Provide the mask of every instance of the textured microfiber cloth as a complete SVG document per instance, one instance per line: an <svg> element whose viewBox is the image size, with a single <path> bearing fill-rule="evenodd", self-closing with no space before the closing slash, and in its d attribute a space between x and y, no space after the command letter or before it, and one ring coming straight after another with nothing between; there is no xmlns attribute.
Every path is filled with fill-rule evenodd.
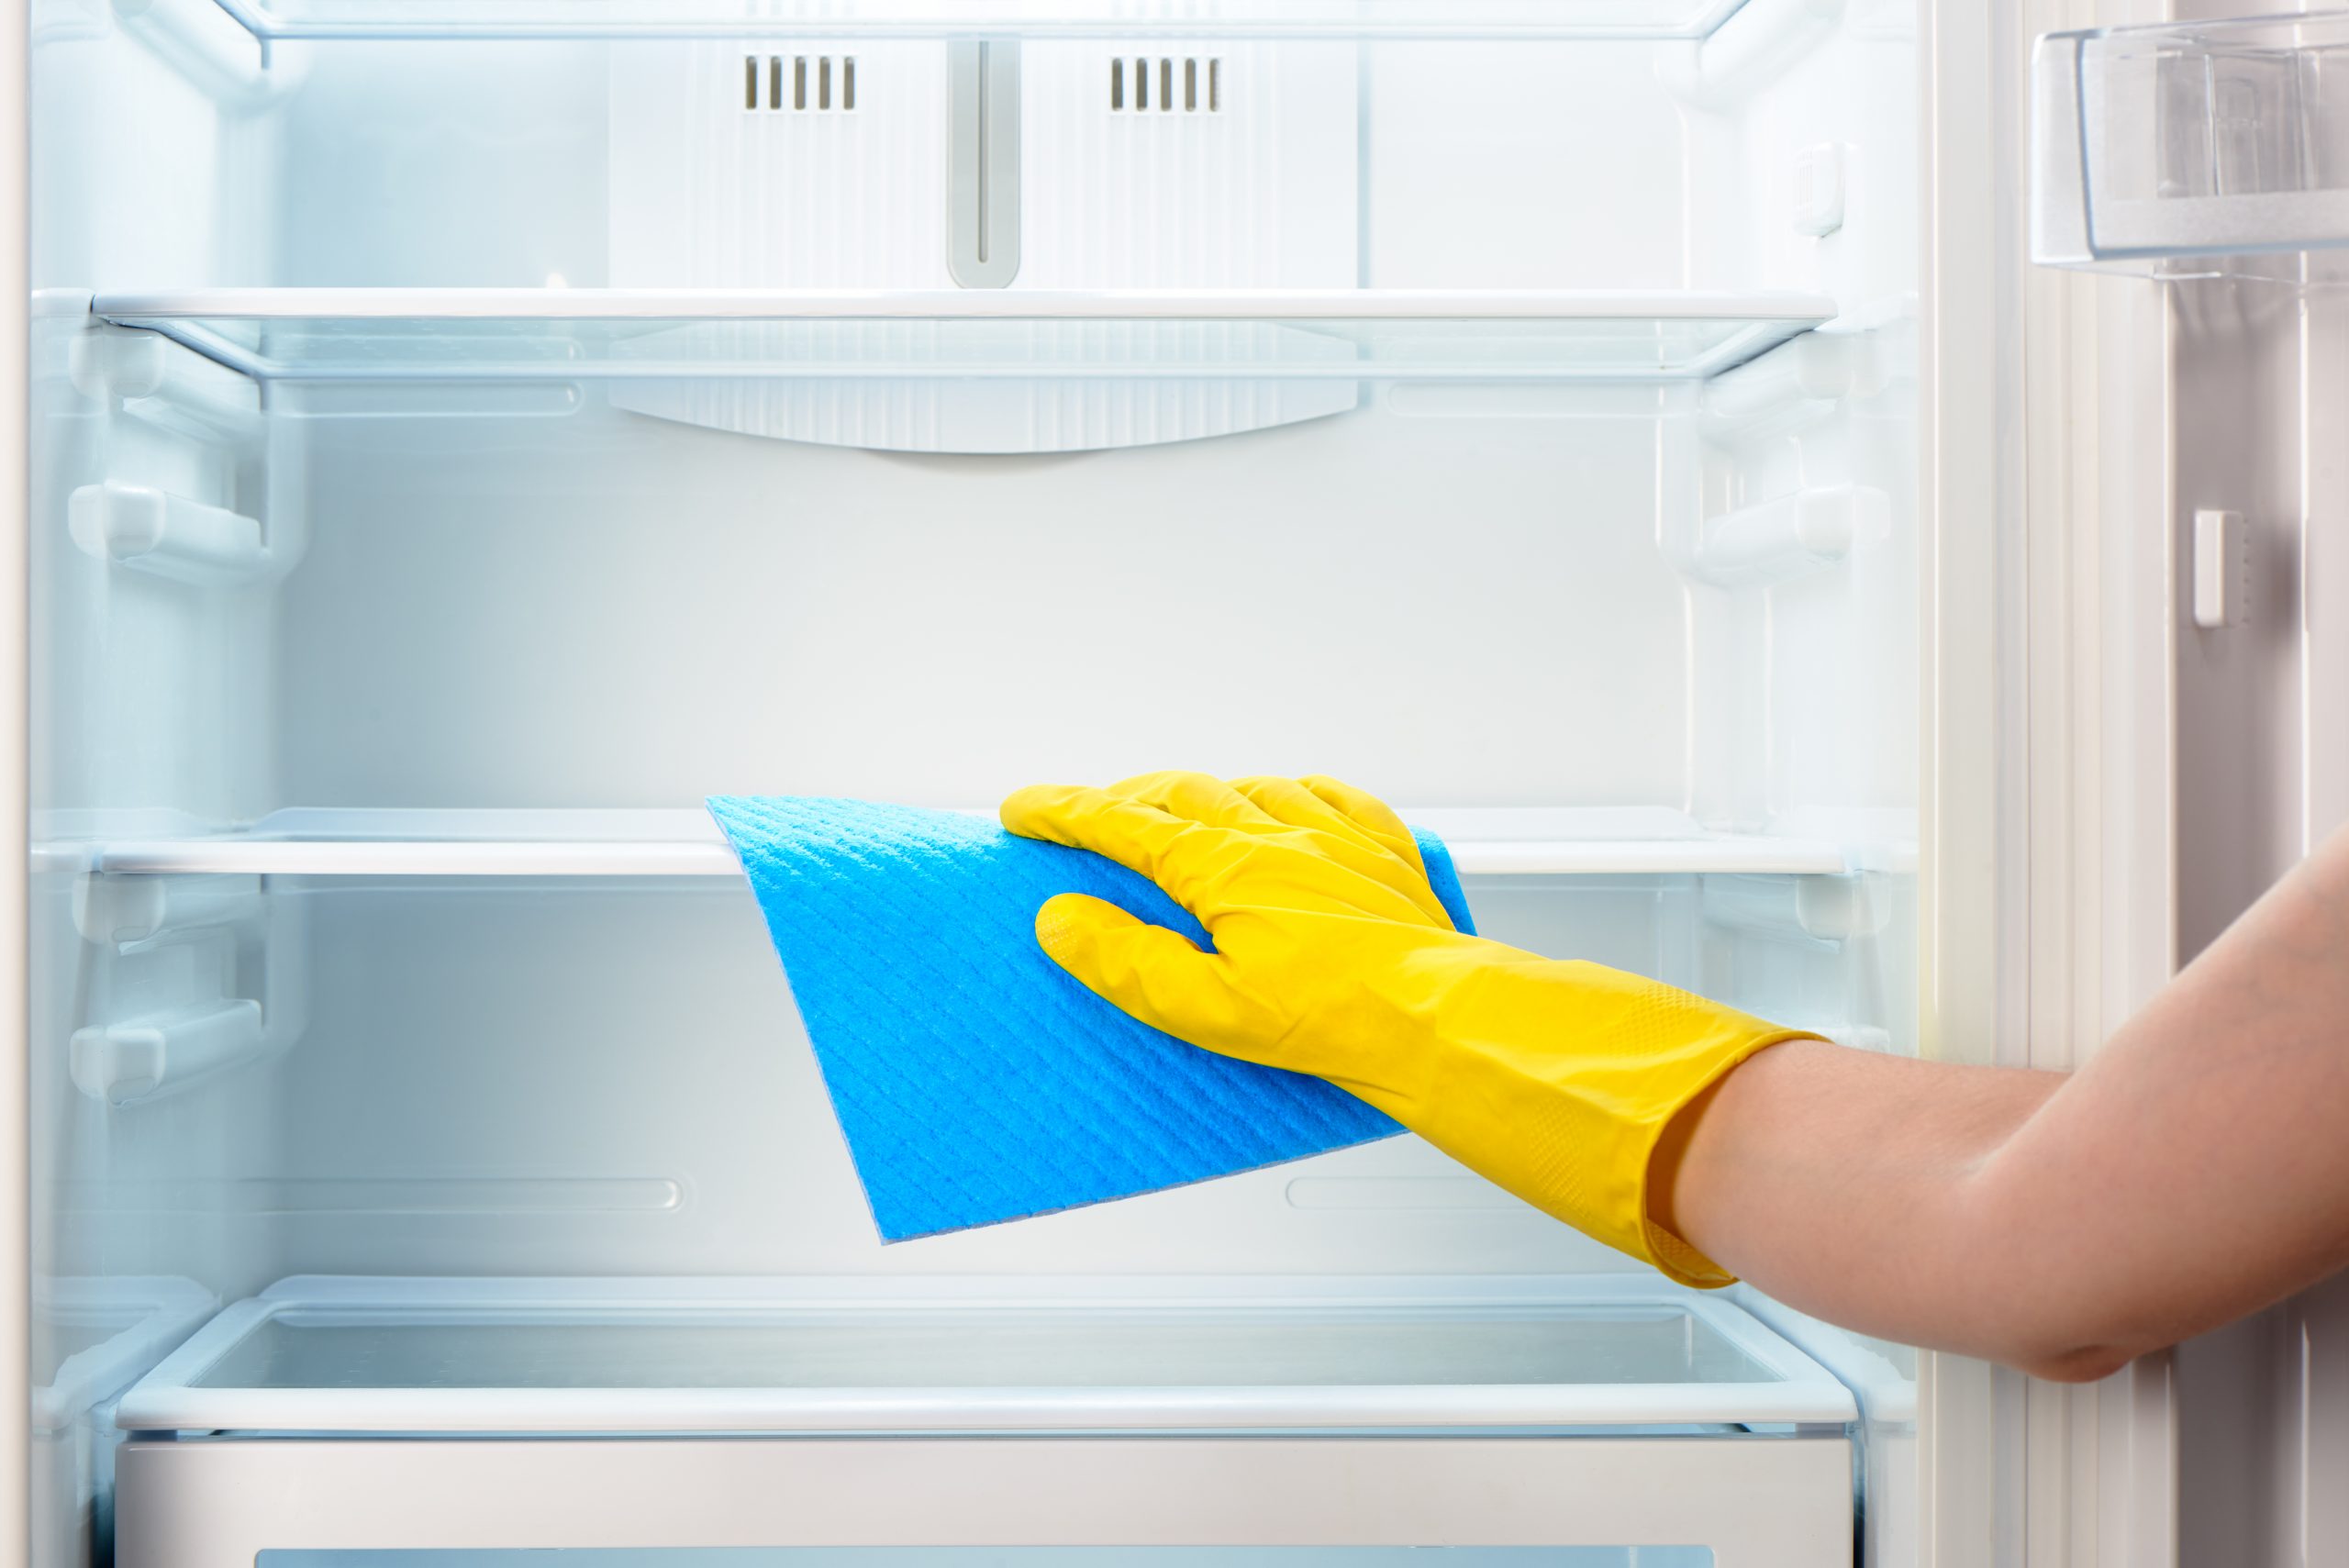
<svg viewBox="0 0 2349 1568"><path fill-rule="evenodd" d="M1089 893L1210 946L1204 929L1148 880L1093 853L1019 838L979 817L852 800L805 797L711 797L707 806L732 842L761 905L883 1240L892 1241L1022 1218L1205 1180L1382 1138L1400 1129L1381 1113L1321 1079L1225 1059L1138 1023L1064 973L1036 944L1032 921L1041 904L1060 892ZM1418 835L1431 884L1460 930L1474 929L1448 851L1424 831Z"/></svg>

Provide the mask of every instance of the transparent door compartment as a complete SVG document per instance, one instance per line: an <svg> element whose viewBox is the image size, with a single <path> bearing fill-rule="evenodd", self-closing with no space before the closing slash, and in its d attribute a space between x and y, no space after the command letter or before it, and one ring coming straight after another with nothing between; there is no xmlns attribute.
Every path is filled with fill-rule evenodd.
<svg viewBox="0 0 2349 1568"><path fill-rule="evenodd" d="M2034 58L2034 259L2045 263L2183 276L2226 273L2299 278L2303 269L2275 255L2349 247L2349 10L2292 16L2051 34L2041 40Z"/></svg>

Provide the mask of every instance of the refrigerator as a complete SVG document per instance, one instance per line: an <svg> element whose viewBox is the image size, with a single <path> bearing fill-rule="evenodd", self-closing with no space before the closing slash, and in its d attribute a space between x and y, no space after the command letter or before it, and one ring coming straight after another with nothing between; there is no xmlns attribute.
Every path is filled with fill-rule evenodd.
<svg viewBox="0 0 2349 1568"><path fill-rule="evenodd" d="M755 902L699 801L712 793L828 794L983 811L1016 786L1174 768L1341 775L1447 840L1486 935L1641 972L1866 1051L2072 1066L2349 810L2349 486L2327 428L2349 409L2347 12L2259 17L2113 0L7 0L2 266L8 516L0 974L23 1064L5 1074L4 1379L27 1418L0 1425L9 1560L52 1567L605 1568L1797 1568L2349 1562L2349 1298L2338 1283L2087 1386L1847 1334L1753 1291L1686 1292L1538 1214L1408 1136L1171 1192L885 1248L877 1239Z"/></svg>

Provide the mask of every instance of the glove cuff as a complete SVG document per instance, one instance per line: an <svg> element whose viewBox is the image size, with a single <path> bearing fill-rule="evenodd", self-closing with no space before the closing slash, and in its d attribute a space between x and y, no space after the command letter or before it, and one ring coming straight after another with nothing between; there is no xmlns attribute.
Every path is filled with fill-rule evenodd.
<svg viewBox="0 0 2349 1568"><path fill-rule="evenodd" d="M1640 1231L1644 1249L1631 1251L1675 1283L1699 1289L1718 1289L1736 1283L1738 1278L1675 1232L1657 1223L1653 1217L1656 1148L1675 1116L1740 1064L1768 1047L1796 1040L1821 1038L1806 1031L1778 1029L1753 1020L1759 1031L1720 1060L1716 1071L1682 1100L1679 1109L1652 1129L1641 1165L1639 1204Z"/></svg>
<svg viewBox="0 0 2349 1568"><path fill-rule="evenodd" d="M1736 1277L1651 1218L1650 1190L1656 1148L1674 1118L1723 1076L1761 1050L1812 1033L1783 1028L1655 982L1582 962L1514 965L1505 974L1487 973L1451 1019L1426 1095L1397 1115L1425 1138L1515 1195L1688 1286L1715 1289Z"/></svg>

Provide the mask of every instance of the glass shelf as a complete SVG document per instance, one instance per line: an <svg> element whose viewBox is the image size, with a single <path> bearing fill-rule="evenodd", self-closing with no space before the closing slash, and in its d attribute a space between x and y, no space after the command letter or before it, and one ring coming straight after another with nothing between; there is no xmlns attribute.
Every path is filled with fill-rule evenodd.
<svg viewBox="0 0 2349 1568"><path fill-rule="evenodd" d="M216 0L223 10L260 39L330 40L818 37L825 39L1101 38L1249 39L1280 38L1498 39L1700 39L1720 26L1745 0Z"/></svg>
<svg viewBox="0 0 2349 1568"><path fill-rule="evenodd" d="M1828 1373L1740 1308L1633 1277L1566 1279L856 1280L292 1278L228 1308L123 1397L117 1422L128 1429L363 1433L1307 1430L1681 1426L1715 1423L1842 1425L1856 1416L1850 1393Z"/></svg>
<svg viewBox="0 0 2349 1568"><path fill-rule="evenodd" d="M40 870L126 875L194 874L376 877L617 877L739 879L739 863L711 818L699 808L631 810L390 810L298 809L277 812L236 833L107 835L53 832L35 851ZM1405 817L1442 836L1464 876L1677 874L1836 875L1865 870L1902 870L1903 855L1799 838L1709 832L1684 814L1666 808L1406 808Z"/></svg>
<svg viewBox="0 0 2349 1568"><path fill-rule="evenodd" d="M2299 278L2299 265L2251 259L2349 246L2349 12L2332 11L2248 20L2177 24L2052 34L2041 39L2034 56L2034 258L2043 263L2177 277L2235 275Z"/></svg>
<svg viewBox="0 0 2349 1568"><path fill-rule="evenodd" d="M1832 300L1793 294L1339 290L1335 291L898 292L374 289L221 289L97 295L89 309L115 325L151 329L256 380L299 382L630 382L882 380L1293 381L1431 380L1570 382L1696 380L1726 371L1833 317Z"/></svg>

